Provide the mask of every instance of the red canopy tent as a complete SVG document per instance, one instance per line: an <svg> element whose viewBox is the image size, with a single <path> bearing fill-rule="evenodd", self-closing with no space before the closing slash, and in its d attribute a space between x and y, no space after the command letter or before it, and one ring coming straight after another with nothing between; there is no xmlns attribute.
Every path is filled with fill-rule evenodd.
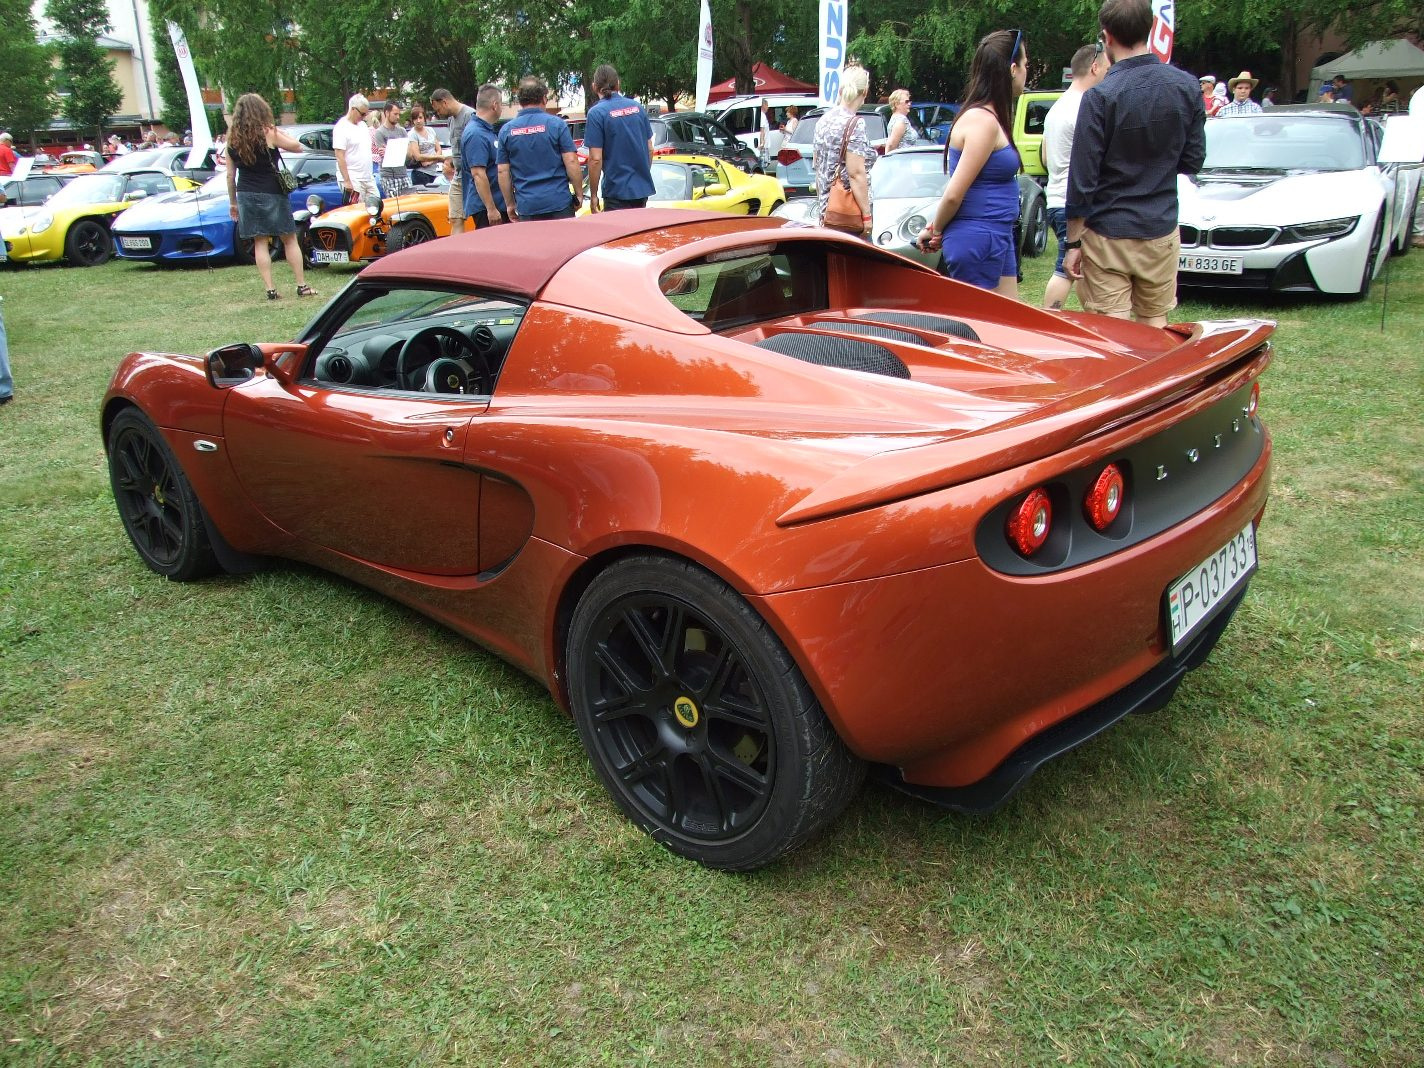
<svg viewBox="0 0 1424 1068"><path fill-rule="evenodd" d="M753 68L754 92L758 94L789 93L803 93L816 94L817 86L793 79L763 63L756 63ZM711 86L708 96L708 102L715 102L736 96L735 78Z"/></svg>

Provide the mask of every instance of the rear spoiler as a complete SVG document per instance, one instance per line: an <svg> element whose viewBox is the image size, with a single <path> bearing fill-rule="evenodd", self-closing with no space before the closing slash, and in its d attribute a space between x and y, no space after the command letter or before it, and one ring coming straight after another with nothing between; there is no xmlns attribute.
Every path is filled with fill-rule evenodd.
<svg viewBox="0 0 1424 1068"><path fill-rule="evenodd" d="M1274 321L1232 320L1173 326L1177 332L1187 331L1187 340L1162 354L1114 378L1042 408L1030 410L977 435L879 454L835 475L776 519L777 525L785 527L881 505L968 482L1048 457L1165 407L1192 393L1201 393L1202 407L1213 403L1259 375L1270 362Z"/></svg>

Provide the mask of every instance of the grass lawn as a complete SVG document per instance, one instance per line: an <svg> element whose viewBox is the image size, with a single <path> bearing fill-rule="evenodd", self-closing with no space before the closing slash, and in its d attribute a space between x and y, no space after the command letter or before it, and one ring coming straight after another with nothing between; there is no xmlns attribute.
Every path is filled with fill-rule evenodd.
<svg viewBox="0 0 1424 1068"><path fill-rule="evenodd" d="M18 399L0 413L0 1062L31 1064L958 1064L1424 1064L1424 852L1421 841L1424 770L1424 491L1424 254L1393 261L1384 330L1380 284L1366 303L1183 304L1178 319L1267 315L1281 321L1261 406L1277 442L1273 498L1260 533L1261 571L1221 646L1161 713L1131 720L1045 769L1008 806L988 817L955 816L870 785L825 838L756 876L718 875L673 857L624 821L600 789L571 724L533 682L420 616L340 580L299 567L187 585L164 582L142 567L114 514L97 427L97 405L117 359L134 348L200 351L228 341L290 338L321 303L293 299L289 271L277 265L284 300L267 304L253 268L162 270L127 263L0 272ZM1024 292L1037 300L1052 260L1034 261ZM327 297L346 276L329 270L312 279Z"/></svg>

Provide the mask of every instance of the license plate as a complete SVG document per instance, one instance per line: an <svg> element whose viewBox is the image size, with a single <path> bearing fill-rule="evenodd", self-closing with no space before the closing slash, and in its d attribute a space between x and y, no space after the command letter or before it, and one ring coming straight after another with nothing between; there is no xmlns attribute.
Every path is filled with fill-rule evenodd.
<svg viewBox="0 0 1424 1068"><path fill-rule="evenodd" d="M137 251L151 251L152 247L151 239L144 237L129 237L121 236L119 240L121 247L125 249Z"/></svg>
<svg viewBox="0 0 1424 1068"><path fill-rule="evenodd" d="M1170 586L1166 592L1167 617L1173 653L1177 652L1249 578L1256 568L1257 557L1253 526L1249 524L1223 546Z"/></svg>
<svg viewBox="0 0 1424 1068"><path fill-rule="evenodd" d="M1243 273L1243 261L1241 257L1229 257L1184 253L1179 255L1179 271L1189 272L1239 275Z"/></svg>
<svg viewBox="0 0 1424 1068"><path fill-rule="evenodd" d="M348 252L339 250L326 250L318 249L313 251L312 262L319 263L347 263L351 260Z"/></svg>

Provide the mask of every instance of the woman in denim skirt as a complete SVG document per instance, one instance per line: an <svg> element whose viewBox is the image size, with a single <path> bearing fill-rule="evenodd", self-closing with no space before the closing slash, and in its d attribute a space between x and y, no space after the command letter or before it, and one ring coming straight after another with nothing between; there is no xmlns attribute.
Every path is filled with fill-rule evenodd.
<svg viewBox="0 0 1424 1068"><path fill-rule="evenodd" d="M229 132L227 159L227 183L231 205L231 216L237 223L238 241L252 241L253 256L269 300L277 300L281 296L273 284L269 244L272 237L281 237L286 259L295 276L297 297L317 296L311 285L305 284L303 259L288 198L279 181L280 149L299 152L304 150L297 140L276 128L272 110L264 98L252 92L240 97L235 106Z"/></svg>

